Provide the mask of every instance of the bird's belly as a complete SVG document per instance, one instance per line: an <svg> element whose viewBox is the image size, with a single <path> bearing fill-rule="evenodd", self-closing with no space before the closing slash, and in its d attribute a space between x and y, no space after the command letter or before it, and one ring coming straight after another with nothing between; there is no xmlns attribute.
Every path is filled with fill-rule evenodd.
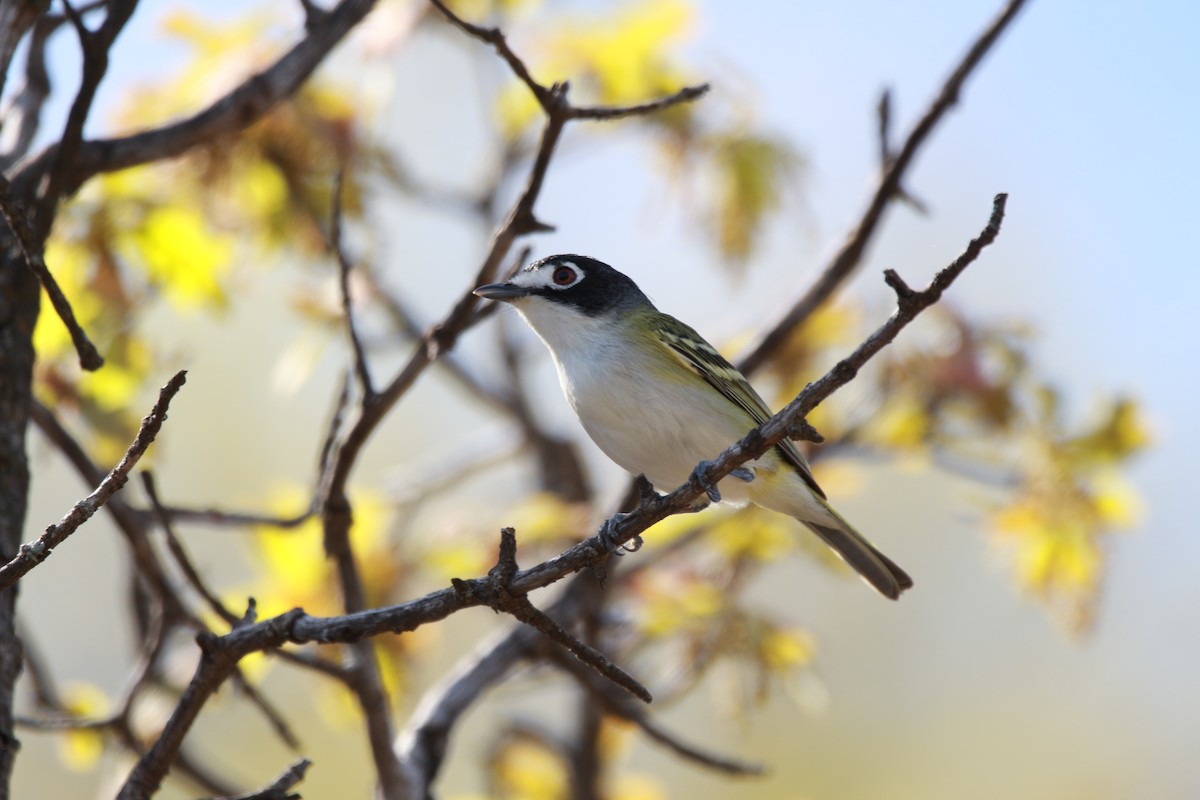
<svg viewBox="0 0 1200 800"><path fill-rule="evenodd" d="M644 475L660 491L669 492L686 481L699 461L714 458L748 432L719 414L703 413L712 403L711 388L683 383L660 382L652 388L637 380L607 380L600 376L587 382L563 380L567 396L589 436L608 457L631 473ZM746 500L746 483L736 478L727 478L718 485L724 499L734 501Z"/></svg>

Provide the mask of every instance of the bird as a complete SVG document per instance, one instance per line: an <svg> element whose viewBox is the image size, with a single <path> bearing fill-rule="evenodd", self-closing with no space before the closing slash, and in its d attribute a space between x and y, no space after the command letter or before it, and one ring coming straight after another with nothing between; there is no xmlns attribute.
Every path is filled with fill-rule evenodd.
<svg viewBox="0 0 1200 800"><path fill-rule="evenodd" d="M658 309L631 278L597 258L561 253L537 260L504 282L478 286L474 295L511 304L548 348L555 363L562 390L583 428L602 452L632 475L643 475L658 491L670 491L686 482L698 465L712 459L773 415L769 407L744 376L693 328ZM794 517L811 530L878 592L893 600L914 584L908 574L861 535L831 505L794 442L786 438L761 457L747 462L713 487L706 486L710 499L753 504Z"/></svg>

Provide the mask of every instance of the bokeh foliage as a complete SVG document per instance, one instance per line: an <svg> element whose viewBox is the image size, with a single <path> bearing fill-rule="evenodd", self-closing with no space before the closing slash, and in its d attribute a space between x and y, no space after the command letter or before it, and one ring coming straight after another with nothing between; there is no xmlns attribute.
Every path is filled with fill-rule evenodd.
<svg viewBox="0 0 1200 800"><path fill-rule="evenodd" d="M337 271L326 245L335 175L345 174L344 217L368 238L373 220L364 212L383 192L420 193L397 166L386 134L366 122L373 97L344 72L327 71L245 133L174 160L92 180L61 213L45 255L86 330L103 343L108 366L95 373L81 374L59 320L43 313L36 334L39 398L59 412L73 412L95 460L108 464L123 450L137 425L136 398L165 357L140 322L151 309L219 316L235 303L247 271L302 264L332 288ZM1121 472L1150 439L1135 398L1103 398L1095 417L1082 421L1063 411L1059 388L1034 367L1036 338L1012 326L973 322L966 310L942 310L922 344L898 346L861 378L874 386L871 404L848 413L826 406L811 418L828 443L812 453L820 479L853 490L853 457L864 452L974 476L986 491L978 509L979 529L1011 555L1013 584L1053 609L1070 630L1084 633L1094 617L1109 537L1137 519L1137 499ZM819 645L799 611L752 605L743 590L780 558L814 556L841 570L826 551L800 547L794 522L756 509L722 509L662 522L642 557L651 561L620 576L611 646L617 655L660 666L662 702L685 696L714 668L731 678L725 709L745 714L781 690L802 706L819 694ZM750 270L764 230L799 186L806 160L796 147L758 124L751 108L698 103L588 134L623 137L642 143L723 264ZM703 74L685 56L693 9L683 0L650 0L595 12L561 11L526 2L458 2L462 14L497 20L519 43L539 81L571 80L577 103L632 104L677 90ZM491 562L496 515L480 516L479 528L431 531L419 548L394 538L397 498L367 486L356 500L354 539L371 605L387 604L452 576L483 572ZM271 17L256 14L220 24L182 13L167 17L166 28L191 53L185 70L138 88L113 122L119 127L138 127L193 108L275 55ZM312 519L297 529L250 531L257 571L253 590L264 616L300 605L311 613L337 613L336 579L324 556L319 523ZM834 362L873 325L856 299L824 307L794 333L757 380L782 404ZM495 797L565 798L566 768L552 737L516 726L498 733L487 767ZM518 528L524 560L548 556L585 534L606 508L533 491L509 506L504 520ZM488 99L500 160L510 172L524 165L542 119L526 87L502 78ZM382 639L376 649L390 690L407 705L413 665L433 643L408 636ZM342 334L334 291L293 305L293 312L331 341ZM92 731L66 737L65 760L73 767L92 765L100 754ZM613 798L665 797L651 776L623 775L614 781ZM287 516L304 510L310 489L284 486L260 511ZM364 315L388 316L381 285L372 279L355 297ZM608 721L605 757L617 760L627 731ZM77 692L81 716L104 706L93 688ZM489 203L446 212L489 215ZM334 702L329 713L355 714L352 704ZM418 25L442 24L427 14Z"/></svg>

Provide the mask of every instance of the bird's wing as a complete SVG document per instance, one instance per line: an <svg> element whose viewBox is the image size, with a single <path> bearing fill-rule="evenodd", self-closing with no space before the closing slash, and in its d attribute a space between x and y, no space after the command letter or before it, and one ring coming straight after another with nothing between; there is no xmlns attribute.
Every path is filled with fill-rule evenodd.
<svg viewBox="0 0 1200 800"><path fill-rule="evenodd" d="M672 317L664 315L665 319L655 330L658 341L685 366L702 378L722 395L748 414L756 425L762 425L773 415L766 403L740 372L692 328ZM776 445L776 449L787 463L793 467L816 494L823 498L825 494L816 482L807 461L790 439L785 438Z"/></svg>

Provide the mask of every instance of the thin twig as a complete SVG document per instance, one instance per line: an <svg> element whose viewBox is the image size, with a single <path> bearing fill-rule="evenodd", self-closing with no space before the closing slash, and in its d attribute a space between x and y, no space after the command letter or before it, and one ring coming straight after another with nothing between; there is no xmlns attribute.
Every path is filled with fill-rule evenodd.
<svg viewBox="0 0 1200 800"><path fill-rule="evenodd" d="M885 88L881 93L877 106L878 141L880 152L880 172L886 172L894 158L891 148L890 128L891 120L891 95L890 90ZM909 192L899 181L896 191L896 198L908 204L916 212L923 215L928 215L928 206Z"/></svg>
<svg viewBox="0 0 1200 800"><path fill-rule="evenodd" d="M187 581L215 614L232 627L239 622L239 617L228 609L204 582L182 543L173 530L168 513L160 502L153 474L149 469L140 472L144 489L151 505L152 512L164 534L169 551Z"/></svg>
<svg viewBox="0 0 1200 800"><path fill-rule="evenodd" d="M29 679L35 700L39 706L53 710L62 709L63 703L52 678L49 665L32 637L32 631L18 620L17 631L23 645L22 654L24 673Z"/></svg>
<svg viewBox="0 0 1200 800"><path fill-rule="evenodd" d="M912 130L901 148L881 171L876 190L859 221L837 253L805 294L762 338L755 347L738 362L739 369L747 375L759 369L803 322L837 290L860 264L867 246L876 230L889 203L896 196L903 177L920 149L946 114L958 101L965 82L1028 0L1010 0L997 17L975 41L942 86L936 97Z"/></svg>
<svg viewBox="0 0 1200 800"><path fill-rule="evenodd" d="M82 59L80 83L61 135L54 150L54 156L41 194L37 203L37 217L34 221L35 229L45 236L54 217L53 210L68 188L69 175L83 140L83 131L101 82L107 73L110 49L137 7L137 0L110 0L105 5L106 13L103 21L95 32L88 30L79 14L67 0L62 0L66 15L77 31Z"/></svg>
<svg viewBox="0 0 1200 800"><path fill-rule="evenodd" d="M177 156L203 143L219 140L248 127L261 118L281 101L294 94L329 53L376 5L377 0L343 0L286 53L266 69L249 77L235 88L198 113L160 127L121 137L81 142L63 177L63 194L69 194L89 178L99 173L113 171ZM21 196L26 196L24 189L38 184L57 160L58 145L52 145L22 167L14 181Z"/></svg>
<svg viewBox="0 0 1200 800"><path fill-rule="evenodd" d="M161 389L159 398L148 416L144 418L135 439L119 463L89 496L75 505L57 524L51 525L37 541L24 544L15 558L0 569L0 591L6 589L47 558L56 546L62 543L96 512L115 493L127 482L129 473L156 437L165 419L168 406L186 380L186 371L180 371Z"/></svg>
<svg viewBox="0 0 1200 800"><path fill-rule="evenodd" d="M544 110L550 114L553 104L552 91L534 79L522 59L509 47L505 36L499 28L487 28L466 22L449 9L442 0L430 0L431 4L435 7L455 26L470 36L491 45L507 64L517 78L528 87Z"/></svg>
<svg viewBox="0 0 1200 800"><path fill-rule="evenodd" d="M527 625L536 629L571 653L582 662L599 674L647 703L651 702L652 697L646 688L602 653L574 636L551 617L536 608L525 594L516 594L508 590L512 579L518 570L515 558L516 541L514 528L504 528L501 533L500 553L497 564L489 573L490 583L480 595L463 599L477 600L497 611L508 613ZM456 579L452 582L455 588L465 593L479 592L479 585Z"/></svg>
<svg viewBox="0 0 1200 800"><path fill-rule="evenodd" d="M318 454L313 499L310 505L309 514L317 513L317 499L328 478L328 473L334 462L334 457L338 448L343 426L349 409L352 386L352 376L347 372L342 378L340 385Z"/></svg>
<svg viewBox="0 0 1200 800"><path fill-rule="evenodd" d="M992 212L984 229L950 265L938 272L923 291L912 291L892 269L885 272L886 281L897 292L897 310L849 356L839 362L821 378L808 385L784 408L710 463L711 469L695 471L687 483L665 496L646 498L635 512L616 518L611 528L617 541L625 541L668 515L682 511L711 485L748 460L759 457L787 435L794 425L794 421L802 418L833 392L853 379L861 367L895 338L920 312L937 302L943 293L998 235L1005 211L1008 196L1002 193L995 196ZM514 589L523 591L522 578L535 570L530 570L514 579Z"/></svg>
<svg viewBox="0 0 1200 800"><path fill-rule="evenodd" d="M291 793L291 789L301 782L312 763L306 758L298 761L292 765L284 772L269 786L259 791L234 797L221 798L223 800L299 800L300 795Z"/></svg>
<svg viewBox="0 0 1200 800"><path fill-rule="evenodd" d="M666 747L686 760L716 771L737 776L760 776L766 771L762 765L752 763L706 751L684 741L678 736L668 731L653 718L644 707L631 702L626 695L612 690L611 686L597 679L594 674L578 663L549 648L544 648L546 655L556 664L570 674L609 712L636 725L652 740Z"/></svg>
<svg viewBox="0 0 1200 800"><path fill-rule="evenodd" d="M592 120L613 120L655 113L678 104L695 101L705 95L710 90L710 85L706 83L685 87L670 95L644 102L625 106L573 107L570 112L571 119Z"/></svg>
<svg viewBox="0 0 1200 800"><path fill-rule="evenodd" d="M342 306L343 316L353 353L355 370L362 390L366 398L374 398L375 392L364 349L355 323L350 292L350 275L352 268L345 252L342 235L343 227L343 217L344 169L339 169L336 175L333 191L329 241L328 245L337 260L339 271L339 288Z"/></svg>
<svg viewBox="0 0 1200 800"><path fill-rule="evenodd" d="M93 371L103 366L104 360L79 323L69 302L44 261L43 250L40 244L41 238L37 236L29 223L26 210L13 194L11 183L0 174L0 209L27 266L37 277L57 314L67 329L83 369Z"/></svg>
<svg viewBox="0 0 1200 800"><path fill-rule="evenodd" d="M232 511L215 508L192 508L164 505L162 510L167 519L176 523L202 524L226 527L268 527L289 530L298 528L312 518L312 511L308 509L296 515L283 517L255 512L241 511Z"/></svg>
<svg viewBox="0 0 1200 800"><path fill-rule="evenodd" d="M42 110L51 90L51 84L46 64L46 46L51 36L61 25L65 19L64 15L45 13L38 17L28 41L25 60L25 82L6 105L2 113L2 126L9 137L9 148L0 155L0 172L6 172L14 163L25 155L32 144L40 124Z"/></svg>
<svg viewBox="0 0 1200 800"><path fill-rule="evenodd" d="M22 631L25 665L32 680L38 705L60 716L51 718L16 717L16 722L25 729L36 732L59 732L69 730L110 730L123 747L131 753L140 755L145 749L140 735L135 733L131 719L134 693L127 690L125 698L119 705L124 709L123 713L97 719L89 719L72 716L62 699L44 662L34 647L28 631ZM210 770L198 763L188 752L181 750L176 761L180 774L188 778L208 792L219 794L236 794L235 790ZM140 667L135 669L135 678L131 681L130 689L145 685L149 678L139 679L136 675L141 673ZM141 658L139 664L150 663Z"/></svg>
<svg viewBox="0 0 1200 800"><path fill-rule="evenodd" d="M268 698L253 685L239 667L233 671L231 678L246 698L261 712L271 728L284 744L293 751L298 751L301 746L300 741L283 715Z"/></svg>

